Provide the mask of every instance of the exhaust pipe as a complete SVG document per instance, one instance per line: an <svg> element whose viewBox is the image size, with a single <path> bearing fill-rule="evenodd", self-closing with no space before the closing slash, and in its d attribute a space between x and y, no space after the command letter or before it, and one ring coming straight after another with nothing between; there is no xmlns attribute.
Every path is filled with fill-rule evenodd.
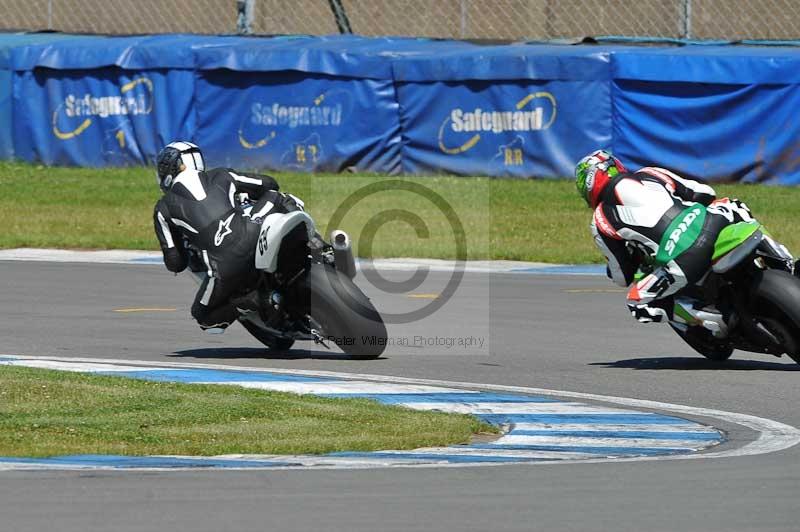
<svg viewBox="0 0 800 532"><path fill-rule="evenodd" d="M351 279L355 278L356 272L356 267L350 238L344 231L338 230L334 230L331 234L331 242L334 252L334 256L335 266L337 270Z"/></svg>

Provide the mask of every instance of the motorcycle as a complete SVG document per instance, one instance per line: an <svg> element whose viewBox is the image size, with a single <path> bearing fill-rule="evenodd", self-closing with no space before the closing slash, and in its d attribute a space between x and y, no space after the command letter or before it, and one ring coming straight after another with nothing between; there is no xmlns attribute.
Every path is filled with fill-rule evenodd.
<svg viewBox="0 0 800 532"><path fill-rule="evenodd" d="M787 248L772 238L759 222L752 220L732 224L724 228L716 240L711 269L699 283L684 290L681 296L693 303L689 313L679 305L675 305L675 315L669 323L673 330L694 350L711 360L722 361L730 357L734 349L777 356L785 354L800 364L800 268Z"/></svg>
<svg viewBox="0 0 800 532"><path fill-rule="evenodd" d="M353 282L356 270L350 238L345 232L337 230L331 233L331 244L324 242L317 233L314 220L303 210L286 213L273 213L263 219L255 252L255 286L248 286L247 291L256 290L259 310L240 311L239 322L255 338L272 350L286 351L298 340L310 340L327 348L332 342L345 353L356 359L372 359L381 356L387 344L387 334L384 322L370 300ZM203 274L195 273L199 281Z"/></svg>

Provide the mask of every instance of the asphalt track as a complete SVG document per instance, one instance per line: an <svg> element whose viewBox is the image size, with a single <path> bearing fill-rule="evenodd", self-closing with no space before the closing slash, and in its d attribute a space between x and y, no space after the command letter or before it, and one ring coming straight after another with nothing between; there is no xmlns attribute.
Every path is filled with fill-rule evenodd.
<svg viewBox="0 0 800 532"><path fill-rule="evenodd" d="M627 314L620 294L603 278L573 276L468 274L452 299L443 308L422 321L389 326L390 337L402 339L381 360L353 362L319 346L264 358L264 351L243 330L233 329L222 336L202 336L188 316L188 304L195 287L188 277L174 278L159 267L107 265L0 262L3 290L0 352L7 354L135 359L308 369L537 387L644 399L745 413L800 427L798 369L790 360L736 352L731 362L719 366L692 353L663 325L637 325ZM56 529L60 531L192 530L197 531L254 530L398 531L593 530L669 531L682 530L797 530L800 517L800 448L765 455L707 460L534 466L504 466L474 469L148 473L0 472L0 530L16 531ZM400 312L420 307L443 286L444 274L431 274L429 282L408 294L388 294L365 287L382 311ZM413 345L413 338L484 338L484 344L462 349L445 345ZM725 426L734 445L755 437L745 430Z"/></svg>

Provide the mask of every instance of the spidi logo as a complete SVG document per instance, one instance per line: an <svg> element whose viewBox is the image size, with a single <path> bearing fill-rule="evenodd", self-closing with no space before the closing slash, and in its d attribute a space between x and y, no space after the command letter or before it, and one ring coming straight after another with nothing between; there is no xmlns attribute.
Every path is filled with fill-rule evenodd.
<svg viewBox="0 0 800 532"><path fill-rule="evenodd" d="M484 134L501 134L506 132L523 133L548 129L555 122L557 111L557 100L550 92L537 92L528 95L515 104L514 109L506 110L485 109L478 107L466 109L460 107L452 109L439 128L438 137L438 144L441 151L452 155L465 152L476 146ZM469 135L463 142L453 141L453 139L463 138L463 134Z"/></svg>
<svg viewBox="0 0 800 532"><path fill-rule="evenodd" d="M668 255L673 255L680 240L684 236L695 221L701 214L702 211L699 207L693 209L687 213L684 217L670 233L667 241L665 245L665 249Z"/></svg>
<svg viewBox="0 0 800 532"><path fill-rule="evenodd" d="M67 140L78 136L91 126L95 119L103 119L114 116L125 116L146 115L151 113L153 108L153 83L148 77L138 77L122 85L119 90L119 95L99 96L89 93L78 94L72 93L67 94L63 101L53 113L52 118L52 130L54 135L61 140ZM125 141L119 138L120 145ZM64 126L71 123L74 127Z"/></svg>
<svg viewBox="0 0 800 532"><path fill-rule="evenodd" d="M707 211L704 206L697 204L687 208L672 220L662 237L656 257L656 264L663 265L678 257L695 243L702 233L706 217Z"/></svg>

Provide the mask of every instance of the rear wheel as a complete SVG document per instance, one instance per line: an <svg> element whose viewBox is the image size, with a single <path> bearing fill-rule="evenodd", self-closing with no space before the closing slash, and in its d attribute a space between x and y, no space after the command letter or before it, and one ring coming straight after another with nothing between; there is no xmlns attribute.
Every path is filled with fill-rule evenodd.
<svg viewBox="0 0 800 532"><path fill-rule="evenodd" d="M753 285L751 295L752 311L755 316L779 342L783 351L796 362L800 364L800 279L785 271L779 270L767 270L760 272Z"/></svg>
<svg viewBox="0 0 800 532"><path fill-rule="evenodd" d="M325 339L335 344L347 354L354 358L363 359L378 358L386 348L387 334L382 318L369 299L348 277L337 271L334 267L313 262L301 283L301 297L306 305L307 312L321 327L321 333Z"/></svg>

